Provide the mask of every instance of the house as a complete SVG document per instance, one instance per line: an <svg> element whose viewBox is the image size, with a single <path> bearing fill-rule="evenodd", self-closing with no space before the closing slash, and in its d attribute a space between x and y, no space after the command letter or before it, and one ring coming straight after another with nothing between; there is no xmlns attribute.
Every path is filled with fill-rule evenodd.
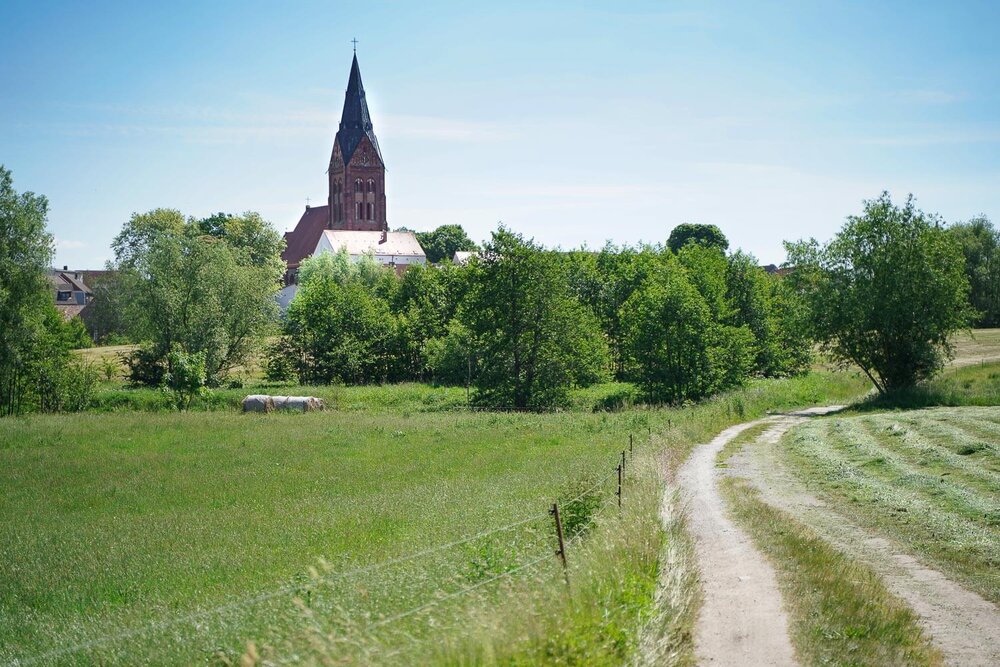
<svg viewBox="0 0 1000 667"><path fill-rule="evenodd" d="M413 264L426 264L426 256L414 233L410 232L323 230L313 254L317 255L324 252L334 253L345 248L350 257L356 261L366 254L371 254L379 263L393 268L400 274Z"/></svg>
<svg viewBox="0 0 1000 667"><path fill-rule="evenodd" d="M83 272L77 271L70 271L66 265L62 270L52 269L49 273L48 278L54 292L55 305L60 314L67 320L80 315L94 295L84 282Z"/></svg>

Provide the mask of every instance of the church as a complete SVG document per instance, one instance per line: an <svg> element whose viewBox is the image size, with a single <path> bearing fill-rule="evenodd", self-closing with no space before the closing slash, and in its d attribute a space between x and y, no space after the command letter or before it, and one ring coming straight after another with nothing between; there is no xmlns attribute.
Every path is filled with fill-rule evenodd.
<svg viewBox="0 0 1000 667"><path fill-rule="evenodd" d="M394 268L399 274L412 264L426 264L426 257L413 232L390 232L387 221L384 164L369 112L357 57L355 52L352 64L339 128L335 137L328 169L328 200L325 206L306 206L304 213L293 230L285 234L286 247L282 257L286 263L285 284L281 301L287 304L294 292L299 265L306 258L322 252L336 252L344 247L354 260L370 252L378 262Z"/></svg>

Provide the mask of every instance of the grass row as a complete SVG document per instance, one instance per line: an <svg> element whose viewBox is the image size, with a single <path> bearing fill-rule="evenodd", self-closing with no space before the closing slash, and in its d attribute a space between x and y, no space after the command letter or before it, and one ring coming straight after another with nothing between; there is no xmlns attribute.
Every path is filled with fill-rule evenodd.
<svg viewBox="0 0 1000 667"><path fill-rule="evenodd" d="M789 612L791 639L799 659L805 664L870 665L942 665L942 657L931 645L919 627L916 615L901 601L890 593L878 575L870 569L835 549L810 529L787 514L760 500L758 491L741 478L727 477L722 480L721 488L732 513L775 567L780 587Z"/></svg>
<svg viewBox="0 0 1000 667"><path fill-rule="evenodd" d="M983 433L1000 429L995 408L934 408L912 412L865 415L813 421L795 429L784 439L784 446L796 470L819 492L869 526L902 542L906 548L996 603L1000 600L1000 454L993 439Z"/></svg>
<svg viewBox="0 0 1000 667"><path fill-rule="evenodd" d="M380 407L300 415L243 415L235 413L131 413L33 416L0 422L0 426L0 655L0 660L22 659L83 646L43 660L73 664L237 660L249 638L276 655L341 656L361 662L499 662L581 662L619 665L638 651L640 627L651 636L692 605L664 606L656 584L663 581L662 555L678 545L665 543L658 524L659 493L636 492L624 518L595 509L590 530L571 562L572 594L565 595L554 559L475 591L479 597L450 599L377 632L353 631L509 570L553 549L551 528L544 513L554 498L568 498L610 471L629 434L657 434L662 446L680 456L724 427L772 410L847 399L863 390L860 379L844 374L818 374L787 380L762 382L689 408L529 415L418 410L433 389L410 386L363 388ZM331 583L331 575L377 563L541 512L539 524L414 561ZM473 632L467 619L476 613L485 630ZM94 639L123 633L122 639L90 645ZM652 475L634 487L652 489ZM443 653L427 653L433 645L448 647Z"/></svg>

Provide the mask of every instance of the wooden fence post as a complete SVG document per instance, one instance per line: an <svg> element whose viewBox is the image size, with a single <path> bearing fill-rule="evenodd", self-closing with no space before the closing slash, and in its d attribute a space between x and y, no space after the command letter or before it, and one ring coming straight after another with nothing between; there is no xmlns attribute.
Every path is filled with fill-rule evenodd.
<svg viewBox="0 0 1000 667"><path fill-rule="evenodd" d="M559 511L558 503L553 503L550 514L554 516L555 523L558 540L559 548L556 554L560 557L563 568L564 576L567 587L569 587L570 582L569 580L567 559L566 555L563 528Z"/></svg>

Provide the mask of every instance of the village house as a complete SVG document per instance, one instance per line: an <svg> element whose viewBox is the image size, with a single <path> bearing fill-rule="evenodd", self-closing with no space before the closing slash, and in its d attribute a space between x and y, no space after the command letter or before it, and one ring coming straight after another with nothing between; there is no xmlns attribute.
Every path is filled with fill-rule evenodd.
<svg viewBox="0 0 1000 667"><path fill-rule="evenodd" d="M285 286L279 297L279 302L284 308L295 294L299 266L306 258L322 252L335 252L345 247L353 260L369 253L380 263L401 272L413 264L426 264L426 256L412 231L389 231L386 208L385 181L385 167L369 113L356 53L352 63L340 124L335 137L328 169L328 200L325 206L306 206L304 213L293 230L285 234L286 247L282 257L286 263Z"/></svg>
<svg viewBox="0 0 1000 667"><path fill-rule="evenodd" d="M62 270L52 269L49 273L48 278L54 292L54 299L57 310L67 320L80 315L92 298L93 294L84 281L84 272L68 270L68 266L64 266Z"/></svg>

